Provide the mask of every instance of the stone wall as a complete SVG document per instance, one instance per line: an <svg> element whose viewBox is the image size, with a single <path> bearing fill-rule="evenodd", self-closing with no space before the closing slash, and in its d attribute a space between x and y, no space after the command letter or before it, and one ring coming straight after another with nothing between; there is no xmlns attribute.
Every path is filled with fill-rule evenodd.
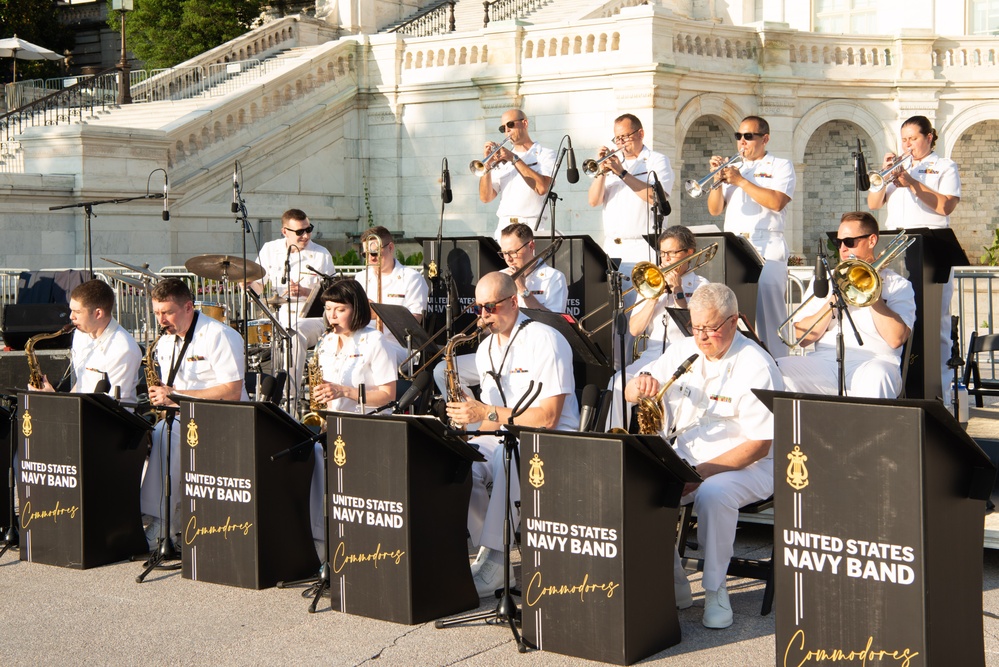
<svg viewBox="0 0 999 667"><path fill-rule="evenodd" d="M972 264L977 264L983 252L983 246L991 245L994 231L999 223L999 199L997 195L997 184L999 177L999 120L988 120L974 125L962 134L950 156L959 166L962 184L962 198L951 218L952 227Z"/></svg>

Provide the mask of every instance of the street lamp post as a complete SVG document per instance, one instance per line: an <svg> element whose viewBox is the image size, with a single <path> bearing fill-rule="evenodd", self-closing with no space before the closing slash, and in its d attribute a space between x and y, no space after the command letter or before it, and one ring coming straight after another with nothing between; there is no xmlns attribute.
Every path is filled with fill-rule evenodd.
<svg viewBox="0 0 999 667"><path fill-rule="evenodd" d="M120 71L119 80L119 90L118 103L122 105L132 103L130 91L130 69L128 63L126 52L126 42L125 19L126 12L134 9L133 0L112 0L112 9L120 12L121 32L121 59L118 65Z"/></svg>

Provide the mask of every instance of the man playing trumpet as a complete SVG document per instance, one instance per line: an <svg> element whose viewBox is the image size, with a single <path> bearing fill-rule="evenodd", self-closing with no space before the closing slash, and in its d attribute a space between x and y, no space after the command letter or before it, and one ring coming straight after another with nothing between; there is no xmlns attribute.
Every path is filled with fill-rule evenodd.
<svg viewBox="0 0 999 667"><path fill-rule="evenodd" d="M848 323L843 331L845 376L847 395L857 397L896 398L902 389L900 362L904 343L908 340L915 318L914 290L908 280L888 269L881 269L882 288L880 298L868 307L849 306L849 314L863 342L861 346ZM800 345L815 344L815 352L803 357L787 357L779 360L779 366L789 391L836 395L838 388L837 335L842 323L834 318L834 295L830 285L829 299L812 299L804 304L792 321L796 337L804 336ZM835 241L842 262L854 257L871 265L875 260L874 249L879 239L878 222L868 212L849 212L842 216ZM806 300L813 295L814 281L805 295ZM812 326L811 333L804 334Z"/></svg>

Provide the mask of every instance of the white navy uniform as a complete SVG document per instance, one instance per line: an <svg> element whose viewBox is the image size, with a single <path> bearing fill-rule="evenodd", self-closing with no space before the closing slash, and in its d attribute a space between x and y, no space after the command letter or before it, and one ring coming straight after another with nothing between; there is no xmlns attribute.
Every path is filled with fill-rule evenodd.
<svg viewBox="0 0 999 667"><path fill-rule="evenodd" d="M535 231L544 231L547 227L549 215L545 197L529 187L513 163L506 162L491 169L491 182L494 191L498 193L500 200L497 210L498 223L493 237L499 242L502 229L513 223L525 223L533 229L539 213L543 211L539 227ZM538 175L551 177L556 160L555 151L541 146L538 142L534 142L528 150L523 152L512 151L530 168Z"/></svg>
<svg viewBox="0 0 999 667"><path fill-rule="evenodd" d="M370 266L353 276L360 284L371 301L392 305L403 306L416 316L422 316L426 311L429 292L429 285L420 272L402 264L396 259L392 272L382 276L382 288L381 299L378 298L378 286L376 269ZM404 341L398 341L388 328L384 326L385 343L395 356L397 365L402 363L407 355Z"/></svg>
<svg viewBox="0 0 999 667"><path fill-rule="evenodd" d="M72 393L93 393L106 372L111 386L106 393L113 397L115 387L120 387L120 400L129 403L136 403L136 390L142 358L142 352L133 337L112 318L102 333L95 339L77 329L74 333L71 348L71 360L73 379Z"/></svg>

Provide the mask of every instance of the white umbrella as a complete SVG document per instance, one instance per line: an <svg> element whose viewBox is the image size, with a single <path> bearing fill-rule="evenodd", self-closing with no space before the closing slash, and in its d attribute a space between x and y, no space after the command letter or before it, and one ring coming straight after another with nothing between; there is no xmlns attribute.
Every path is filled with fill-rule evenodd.
<svg viewBox="0 0 999 667"><path fill-rule="evenodd" d="M13 66L13 79L16 83L16 59L29 60L62 60L62 56L48 49L19 38L16 35L11 38L6 38L0 39L0 57L10 57L14 59Z"/></svg>

